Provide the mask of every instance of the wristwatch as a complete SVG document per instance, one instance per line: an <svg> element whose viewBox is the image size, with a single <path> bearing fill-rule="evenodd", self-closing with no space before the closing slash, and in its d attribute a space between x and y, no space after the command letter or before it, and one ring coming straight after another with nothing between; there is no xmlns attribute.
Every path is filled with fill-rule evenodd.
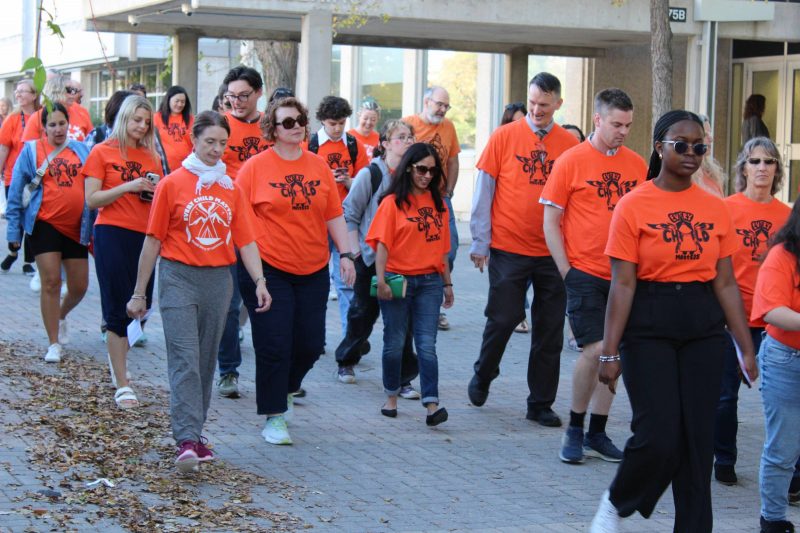
<svg viewBox="0 0 800 533"><path fill-rule="evenodd" d="M340 259L346 258L354 262L355 258L355 255L351 252L345 252L339 254Z"/></svg>

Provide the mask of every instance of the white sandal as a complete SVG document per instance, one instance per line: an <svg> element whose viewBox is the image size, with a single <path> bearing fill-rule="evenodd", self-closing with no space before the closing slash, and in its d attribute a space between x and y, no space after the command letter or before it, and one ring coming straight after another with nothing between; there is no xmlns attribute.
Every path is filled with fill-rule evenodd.
<svg viewBox="0 0 800 533"><path fill-rule="evenodd" d="M111 381L114 388L117 388L117 382L110 355L111 354L107 353L107 357L108 365L110 373ZM131 376L129 371L126 367L126 378L130 383Z"/></svg>
<svg viewBox="0 0 800 533"><path fill-rule="evenodd" d="M135 393L131 387L127 386L118 388L114 396L115 403L119 409L130 409L138 407L139 403Z"/></svg>

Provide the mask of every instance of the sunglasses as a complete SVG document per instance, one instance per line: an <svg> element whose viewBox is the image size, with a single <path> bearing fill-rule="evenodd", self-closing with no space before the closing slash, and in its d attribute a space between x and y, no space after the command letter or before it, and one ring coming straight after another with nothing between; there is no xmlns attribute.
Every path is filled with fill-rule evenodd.
<svg viewBox="0 0 800 533"><path fill-rule="evenodd" d="M701 156L705 154L708 150L708 145L701 143L691 145L684 141L668 141L660 141L664 144L672 144L675 152L679 154L686 154L691 146L694 155Z"/></svg>
<svg viewBox="0 0 800 533"><path fill-rule="evenodd" d="M280 125L285 129L289 130L295 128L296 124L301 127L305 127L308 123L308 118L304 115L299 115L296 119L289 117L278 123Z"/></svg>
<svg viewBox="0 0 800 533"><path fill-rule="evenodd" d="M77 88L72 87L68 87L65 89L67 93L72 94L76 94L80 92L81 90Z"/></svg>
<svg viewBox="0 0 800 533"><path fill-rule="evenodd" d="M766 165L769 166L777 164L778 160L775 158L750 158L746 160L750 164L754 166L759 166L762 162Z"/></svg>
<svg viewBox="0 0 800 533"><path fill-rule="evenodd" d="M427 166L416 164L412 164L412 166L419 175L423 175L423 176L429 173L433 179L438 176L440 172L440 168L433 166L429 167Z"/></svg>

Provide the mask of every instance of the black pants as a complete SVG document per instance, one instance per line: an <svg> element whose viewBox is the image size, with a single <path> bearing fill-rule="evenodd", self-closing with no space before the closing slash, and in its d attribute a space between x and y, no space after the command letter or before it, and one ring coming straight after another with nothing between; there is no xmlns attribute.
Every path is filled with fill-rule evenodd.
<svg viewBox="0 0 800 533"><path fill-rule="evenodd" d="M376 273L375 265L367 266L360 255L355 261L356 279L353 286L353 296L348 310L346 335L334 352L339 367L357 365L361 358L361 348L371 334L375 323L380 313L379 305L376 297L370 295L370 289L371 279ZM409 329L403 354L401 372L401 384L405 386L418 376L418 363L416 355L413 350L413 337Z"/></svg>
<svg viewBox="0 0 800 533"><path fill-rule="evenodd" d="M525 318L524 301L528 280L532 282L534 297L531 308L531 344L527 374L527 378L530 394L527 400L529 411L549 408L555 400L559 380L560 356L563 345L563 331L566 307L566 295L563 281L551 256L530 257L492 249L489 264L489 280L490 286L485 315L487 319L479 357L473 368L481 381L488 383L499 375L499 366L508 341L515 327Z"/></svg>
<svg viewBox="0 0 800 533"><path fill-rule="evenodd" d="M24 263L33 263L35 259L33 252L29 243L29 240L26 233L22 231L22 243L23 257ZM9 194L10 186L5 186L5 196L7 200Z"/></svg>
<svg viewBox="0 0 800 533"><path fill-rule="evenodd" d="M673 531L683 533L707 533L713 530L710 485L714 444L714 421L719 396L726 337L723 312L709 283L657 283L640 281L637 285L630 316L620 346L623 377L632 408L631 437L626 444L624 456L610 489L610 499L623 518L637 511L644 517L649 517L663 492L672 483L676 517Z"/></svg>

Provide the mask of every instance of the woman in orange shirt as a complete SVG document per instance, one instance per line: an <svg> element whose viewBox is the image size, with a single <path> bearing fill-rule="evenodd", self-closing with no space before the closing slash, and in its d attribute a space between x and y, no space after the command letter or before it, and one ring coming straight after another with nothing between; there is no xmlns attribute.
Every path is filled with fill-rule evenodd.
<svg viewBox="0 0 800 533"><path fill-rule="evenodd" d="M244 265L255 284L256 312L267 311L270 301L255 240L252 209L240 191L226 174L226 166L220 160L225 149L230 129L225 117L213 111L206 111L198 115L191 134L195 151L182 161L182 165L158 184L139 261L136 286L127 307L128 315L139 320L146 314L146 292L157 258L161 256L159 271L159 304L166 342L171 400L170 413L173 435L178 446L176 464L179 472L192 472L199 463L215 458L201 435L210 402L217 352L226 317L226 310L218 304L230 299L233 286L229 268L236 260L234 244L238 247Z"/></svg>
<svg viewBox="0 0 800 533"><path fill-rule="evenodd" d="M361 108L357 114L358 122L357 127L352 129L347 132L355 137L364 146L368 160L373 159L373 151L375 147L379 145L380 141L378 133L375 129L380 119L380 107L374 99L370 97L364 99L361 105Z"/></svg>
<svg viewBox="0 0 800 533"><path fill-rule="evenodd" d="M262 116L261 125L264 138L275 146L248 159L238 172L236 182L254 208L257 226L261 235L256 240L273 303L269 311L258 314L253 281L243 267L238 268L239 288L250 318L256 359L256 397L258 413L267 417L262 436L270 444L292 444L286 422L292 415L293 393L297 392L305 376L323 352L327 298L330 285L328 269L328 234L340 252L342 280L351 287L355 276L352 254L340 200L332 171L323 159L300 146L307 137L308 111L297 98L289 97L274 101Z"/></svg>
<svg viewBox="0 0 800 533"><path fill-rule="evenodd" d="M179 170L183 161L192 151L191 131L194 119L192 115L192 106L187 92L183 87L175 85L169 88L166 93L154 121L156 127L159 133L161 141L167 160L169 171Z"/></svg>
<svg viewBox="0 0 800 533"><path fill-rule="evenodd" d="M87 110L75 102L79 93L76 88L70 87L68 79L62 76L58 75L48 80L43 89L43 94L49 98L51 102L59 102L64 105L71 117L68 135L70 139L83 142L94 127L91 121ZM33 120L27 121L22 137L24 141L42 138L44 134L39 110L32 116Z"/></svg>
<svg viewBox="0 0 800 533"><path fill-rule="evenodd" d="M395 171L395 177L381 201L365 240L376 252L377 294L384 322L383 383L387 401L381 409L383 416L397 417L397 398L401 388L401 367L407 332L411 328L418 357L422 402L427 410L426 424L433 427L448 420L447 410L440 406L438 391L438 362L435 349L440 304L447 309L453 305L454 297L448 262L450 242L448 212L441 196L442 164L432 144L417 143L408 148ZM397 274L404 276L407 288L404 297L394 297L385 277Z"/></svg>
<svg viewBox="0 0 800 533"><path fill-rule="evenodd" d="M741 348L748 373L754 378L757 374L752 343L731 262L737 246L732 220L722 200L700 189L691 179L708 147L704 142L703 122L693 113L676 109L663 115L655 125L648 180L619 200L612 218L606 252L611 257L612 275L600 363L600 380L614 392L617 378L622 373L632 408L632 436L626 444L624 455L610 488L605 492L589 531L594 532L618 532L621 518L637 512L648 518L665 489L672 484L675 507L674 530L684 533L706 533L712 530L710 479L713 459L713 423L719 396L727 326Z"/></svg>
<svg viewBox="0 0 800 533"><path fill-rule="evenodd" d="M93 148L82 171L85 181L85 193L88 207L100 209L94 228L94 258L101 299L103 317L107 325L107 343L112 382L117 389L115 395L116 404L122 409L138 407L138 399L130 386L127 365L128 342L127 327L130 321L126 311L126 304L133 293L136 280L138 257L143 245L155 182L161 177L161 161L156 152L152 122L153 110L148 100L133 94L124 100L109 138ZM146 290L148 310L152 302L152 279Z"/></svg>
<svg viewBox="0 0 800 533"><path fill-rule="evenodd" d="M89 213L85 206L83 181L80 176L80 170L88 155L88 149L81 143L67 139L69 119L66 109L61 103L54 103L51 113L45 108L42 113L46 138L26 143L15 166L9 199L7 238L9 244L18 248L23 234L26 234L36 261L42 283L40 298L42 318L49 341L49 348L43 359L47 362L59 362L62 357L62 345L69 342L66 316L82 299L88 287L88 269ZM39 178L39 184L32 192L28 206L22 206L23 190ZM62 282L61 277L62 267L66 274L67 292L62 301L60 295ZM46 169L41 177L37 176L39 168Z"/></svg>

